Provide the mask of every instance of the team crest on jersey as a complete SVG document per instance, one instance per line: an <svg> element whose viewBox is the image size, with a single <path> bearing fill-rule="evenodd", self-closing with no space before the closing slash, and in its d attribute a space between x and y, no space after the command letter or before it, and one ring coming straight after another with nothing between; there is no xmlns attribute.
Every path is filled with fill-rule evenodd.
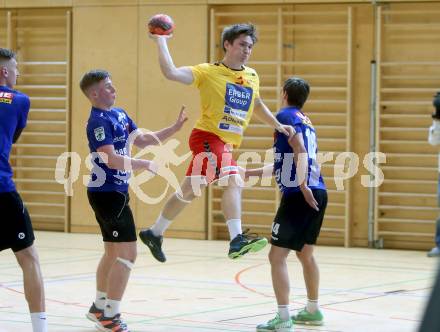
<svg viewBox="0 0 440 332"><path fill-rule="evenodd" d="M105 138L105 132L104 127L100 126L102 127L98 127L94 129L94 134L97 141L103 141Z"/></svg>
<svg viewBox="0 0 440 332"><path fill-rule="evenodd" d="M303 123L304 124L308 126L313 128L313 126L311 120L306 116L299 112L297 112L296 115L300 118Z"/></svg>
<svg viewBox="0 0 440 332"><path fill-rule="evenodd" d="M246 84L246 81L244 77L243 76L239 76L241 77L236 78L235 84L244 85L245 82Z"/></svg>
<svg viewBox="0 0 440 332"><path fill-rule="evenodd" d="M0 103L12 104L13 98L13 93L5 92L0 92Z"/></svg>

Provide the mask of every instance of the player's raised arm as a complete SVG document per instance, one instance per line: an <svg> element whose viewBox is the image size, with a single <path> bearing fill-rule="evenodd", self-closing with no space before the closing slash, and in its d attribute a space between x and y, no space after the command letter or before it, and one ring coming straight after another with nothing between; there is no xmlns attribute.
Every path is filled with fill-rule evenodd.
<svg viewBox="0 0 440 332"><path fill-rule="evenodd" d="M163 36L150 34L150 37L155 40L158 47L159 62L161 70L163 74L167 79L179 82L185 84L190 85L194 81L192 70L188 67L185 66L181 67L177 67L175 66L167 45L167 40L171 36Z"/></svg>
<svg viewBox="0 0 440 332"><path fill-rule="evenodd" d="M150 145L156 145L172 136L181 129L184 124L188 119L185 109L186 107L182 105L181 109L176 121L173 125L162 129L153 133L148 133L142 134L136 137L134 144L138 147L143 148Z"/></svg>

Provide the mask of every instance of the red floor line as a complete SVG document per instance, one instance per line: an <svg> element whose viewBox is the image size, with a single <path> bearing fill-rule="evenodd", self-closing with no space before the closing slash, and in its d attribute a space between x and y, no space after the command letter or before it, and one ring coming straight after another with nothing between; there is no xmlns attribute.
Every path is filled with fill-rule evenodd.
<svg viewBox="0 0 440 332"><path fill-rule="evenodd" d="M240 279L243 273L263 265L267 263L260 263L262 264L258 264L250 266L237 272L235 276L234 277L235 282L241 287L249 291L263 296L266 297L274 298L275 296L264 293L247 286L243 283L242 283ZM347 310L332 308L325 305L321 306L325 306L327 310L342 312L343 312L360 315L369 316L375 316L375 314L360 312L351 311ZM293 301L290 303L295 304L300 304L305 305L305 303L302 303L297 301ZM391 319L397 319L402 320L402 319L394 317L388 317Z"/></svg>
<svg viewBox="0 0 440 332"><path fill-rule="evenodd" d="M216 325L217 324L221 324L227 326L243 326L247 324L222 322L200 321L187 319L177 318L168 318L171 320L183 322L193 323L208 324ZM69 305L84 308L88 308L90 306L74 302L66 302L54 299L46 298L45 301L50 302L59 303L65 305ZM136 313L130 312L126 312L122 312L122 313L145 318L154 318L161 319L164 317ZM13 289L0 284L0 288L23 295L24 295L24 292Z"/></svg>

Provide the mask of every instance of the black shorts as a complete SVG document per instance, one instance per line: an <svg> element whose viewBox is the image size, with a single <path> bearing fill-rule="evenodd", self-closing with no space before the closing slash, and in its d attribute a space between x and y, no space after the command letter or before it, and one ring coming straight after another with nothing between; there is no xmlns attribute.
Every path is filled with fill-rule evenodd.
<svg viewBox="0 0 440 332"><path fill-rule="evenodd" d="M87 193L89 202L95 214L98 223L100 227L104 242L132 242L137 240L136 234L136 230L132 212L129 206L129 194L125 192L114 191L110 192L96 192L88 191Z"/></svg>
<svg viewBox="0 0 440 332"><path fill-rule="evenodd" d="M11 249L15 252L25 249L31 246L35 240L31 220L28 212L19 194L15 192L10 192L0 193L0 212L2 215L0 238L0 250Z"/></svg>
<svg viewBox="0 0 440 332"><path fill-rule="evenodd" d="M314 210L305 200L303 194L299 192L292 193L288 195L283 195L272 226L271 244L280 247L291 249L300 252L305 244L315 244L320 232L325 211L327 204L327 191L318 189L312 191L316 201L318 202L319 211Z"/></svg>

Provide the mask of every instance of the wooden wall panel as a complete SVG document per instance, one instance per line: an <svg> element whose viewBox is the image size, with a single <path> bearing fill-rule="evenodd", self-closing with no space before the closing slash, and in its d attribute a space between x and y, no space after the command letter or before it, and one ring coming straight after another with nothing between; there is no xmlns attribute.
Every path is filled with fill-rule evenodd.
<svg viewBox="0 0 440 332"><path fill-rule="evenodd" d="M7 8L30 8L53 7L71 7L72 5L72 0L4 0L0 1L0 7L3 6Z"/></svg>
<svg viewBox="0 0 440 332"><path fill-rule="evenodd" d="M182 104L186 104L189 121L179 134L175 137L181 144L175 149L178 156L189 153L188 138L193 125L200 114L198 89L166 80L160 72L157 53L157 48L153 41L148 38L146 30L146 23L151 16L160 12L165 12L173 17L177 27L173 37L169 41L170 51L177 66L190 65L206 62L206 48L208 41L207 10L206 6L197 6L184 5L167 7L161 6L141 6L139 13L139 72L138 125L154 131L174 123ZM206 227L205 222L205 194L190 204L171 226L169 233L174 236L188 236L196 238L205 238ZM145 226L152 224L159 214L166 200L163 200L159 203L154 205L138 204L137 209L138 225ZM164 192L167 183L160 177L141 187L148 193L157 196ZM186 169L189 163L189 159L180 166L171 166L179 181L183 180ZM175 190L169 187L166 197L173 194Z"/></svg>
<svg viewBox="0 0 440 332"><path fill-rule="evenodd" d="M73 28L72 81L72 151L79 153L82 159L80 179L74 184L74 194L71 200L72 204L71 227L73 231L89 231L93 229L98 230L97 224L87 200L86 190L81 177L89 174L84 162L86 156L89 152L86 134L86 124L90 110L90 104L79 88L79 82L83 74L89 70L97 68L105 69L111 72L113 82L117 90L116 105L125 109L130 116L136 121L138 88L137 84L138 70L138 40L137 29L138 13L135 7L118 8L108 7L81 7L74 10L73 20L74 24ZM136 200L132 199L130 203L134 211L136 206Z"/></svg>
<svg viewBox="0 0 440 332"><path fill-rule="evenodd" d="M359 172L352 178L352 190L351 194L352 198L351 230L351 244L354 246L361 246L363 247L368 245L368 226L367 222L368 218L368 189L361 184L361 176L369 174L362 164L363 159L370 149L369 145L370 109L370 95L371 75L370 62L373 58L374 30L374 14L373 6L363 5L361 6L354 6L353 19L355 23L354 30L353 67L353 105L354 115L352 121L352 150L358 154L360 161Z"/></svg>
<svg viewBox="0 0 440 332"><path fill-rule="evenodd" d="M8 10L6 24L8 32L4 40L5 46L9 47L16 51L19 64L20 75L17 81L16 88L30 96L31 105L27 125L19 140L13 147L10 160L14 170L14 181L28 209L35 228L47 230L67 230L69 213L68 208L68 200L64 194L62 186L55 181L54 174L57 157L63 152L69 150L69 116L70 112L68 92L68 70L70 66L68 53L69 27L69 12L65 9L16 9Z"/></svg>
<svg viewBox="0 0 440 332"><path fill-rule="evenodd" d="M226 25L241 21L250 21L257 25L259 40L254 49L249 65L259 72L261 83L261 94L265 102L274 113L280 108L280 91L282 84L287 77L294 75L307 79L311 85L311 94L304 110L309 115L317 130L320 152L334 152L334 160L323 165L323 171L329 191L329 205L320 243L343 244L348 246L352 238L351 231L353 212L351 185L355 191L362 190L359 182L354 184L354 179L344 182L344 190L337 190L334 178L335 160L339 153L347 151L353 152L368 151L368 139L355 147L361 150L354 150L353 137L354 133L359 137L368 137L368 126L364 126L363 131L352 129L352 122L368 123L369 58L372 54L372 12L367 5L323 5L319 6L297 5L283 6L224 6L214 7L215 27L217 33ZM274 187L262 188L254 187L245 190L243 221L245 225L261 232L268 232L279 201L278 189ZM273 143L272 130L266 126L253 119L247 131L242 145L237 152L259 151L264 160L265 150L270 149ZM219 210L221 190L214 188L212 192L214 237L223 235L224 222ZM364 65L356 71L365 75L353 77L352 68L360 62ZM362 33L369 32L370 36L366 38L358 32L358 18ZM367 206L365 201L357 208L365 213ZM257 198L258 191L263 189L264 196ZM217 40L215 50L211 52L216 55L219 49ZM366 234L362 234L363 241L366 242ZM364 27L369 18L369 27ZM362 43L362 53L358 51ZM362 213L358 210L356 218ZM353 96L358 98L353 102Z"/></svg>
<svg viewBox="0 0 440 332"><path fill-rule="evenodd" d="M440 12L440 5L432 3L421 7L416 4L393 4L381 6L377 9L377 22L378 32L376 41L377 45L378 74L377 109L378 118L377 139L377 147L388 156L387 164L383 167L385 178L384 185L378 188L376 195L376 240L381 240L386 247L424 248L432 246L435 229L435 221L438 215L437 194L438 161L437 156L439 149L428 144L428 129L432 122L431 115L433 111L432 98L440 86L440 57L439 34L440 27L437 17Z"/></svg>
<svg viewBox="0 0 440 332"><path fill-rule="evenodd" d="M72 150L80 154L83 160L88 151L84 127L88 117L89 107L86 99L76 87L82 75L86 70L99 67L109 70L113 76L113 82L118 90L117 105L125 108L140 128L157 130L169 125L175 121L182 103L186 103L191 118L185 129L176 137L182 142L176 151L180 155L188 152L187 141L190 129L198 114L198 93L193 89L165 80L159 70L155 46L147 37L145 25L149 17L158 12L163 11L163 7L146 6L137 8L132 6L96 8L92 7L77 7L74 12L74 30L73 105L74 123ZM167 12L174 18L178 27L176 36L185 36L192 35L197 42L192 45L192 52L188 52L186 38L175 38L169 44L174 53L176 63L186 64L203 62L207 41L205 35L207 20L200 17L206 16L206 7L185 7L186 12L180 7L169 8ZM205 201L203 197L193 203L170 229L170 234L176 236L205 238ZM87 201L85 190L81 180L74 185L75 194L72 198L72 231L98 230ZM150 205L137 198L135 193L131 193L131 204L139 228L151 225L159 214L164 201L154 205ZM156 178L141 186L142 190L152 198L163 193L167 185L161 178ZM187 163L178 167L173 167L179 179L183 176ZM118 24L107 25L107 21L113 20L114 9L118 11ZM188 12L192 14L194 24L183 24L183 20L188 18ZM81 176L89 173L82 163ZM175 191L169 189L165 198Z"/></svg>
<svg viewBox="0 0 440 332"><path fill-rule="evenodd" d="M5 10L0 10L0 45L4 45L4 47L6 47L7 39L7 11Z"/></svg>
<svg viewBox="0 0 440 332"><path fill-rule="evenodd" d="M333 5L332 1L220 0L127 0L0 0L0 8L64 7L72 6L73 15L72 74L72 151L78 152L82 157L81 174L74 186L71 220L73 231L99 231L85 195L86 190L81 177L89 173L84 164L84 158L88 153L85 125L89 112L89 104L78 88L79 79L86 70L97 67L111 70L118 93L117 105L124 107L141 127L156 130L174 121L181 103L187 104L190 120L187 126L177 137L181 143L176 150L180 156L188 151L186 139L199 111L198 90L165 80L160 73L154 43L146 37L145 25L148 18L159 11L169 13L176 21L177 29L169 44L177 65L197 64L209 59L209 6L231 13L265 11L280 7L289 10L327 12L352 7L353 34L352 55L353 80L351 86L353 115L351 121L351 150L357 153L361 160L369 150L370 60L374 58L374 8L369 1L340 1ZM438 79L426 86L412 79L420 74L419 69L408 66L389 66L381 73L388 85L382 84L381 105L386 110L381 117L381 149L388 152L387 165L384 171L386 179L381 188L382 217L407 220L400 223L382 223L381 233L386 237L385 246L426 248L432 245L433 222L437 213L436 205L437 150L427 144L425 135L430 122L432 92L438 88ZM338 105L317 103L319 99L341 98L347 100L346 91L334 87L348 83L338 72L337 65L320 68L334 76L326 82L316 82L316 73L309 69L287 65L276 68L271 64L261 64L264 60L277 61L279 55L277 29L272 16L256 19L260 33L260 42L255 48L252 61L259 61L258 70L262 79L262 95L272 110L279 108L278 88L281 80L292 73L310 77L313 92L309 103L310 115L317 126L321 150L341 152L347 148L342 118L324 112L337 113ZM421 65L428 72L438 74L438 46L436 14L439 5L433 2L422 6L432 12L422 19L426 26L413 29L405 25L411 21L407 18L398 23L390 16L383 16L383 34L387 34L381 46L382 55L386 61L404 62L420 59L424 61L433 60L433 66ZM318 61L323 53L330 59L344 59L348 55L340 45L346 40L346 31L339 26L327 31L318 31L320 25L306 27L299 25L312 21L304 16L283 23L297 25L284 31L282 57ZM360 177L368 173L360 164L359 171L351 180L349 231L350 245L367 246L368 190L361 185ZM257 191L244 190L245 220L263 224L272 218L279 198L273 188ZM205 215L208 207L203 196L191 205L171 228L169 235L201 238L205 236ZM271 146L271 130L255 122L248 130L243 149L258 151L264 160L265 150ZM343 219L328 217L343 215L347 194L336 191L335 182L326 181L332 192L332 201L326 223L328 229L345 227ZM132 196L132 205L138 225L142 227L153 223L164 203L148 205ZM37 56L47 62L61 50L51 43L40 45L30 43L33 52L22 50L24 57ZM141 187L152 195L161 194L165 187L164 181L157 177ZM384 11L409 10L420 7L417 0L407 4L397 4L392 0L383 5ZM254 20L251 15L223 17L214 35L217 39L223 24ZM320 243L342 245L340 234L326 230ZM2 27L6 12L0 12L0 41L5 40L6 32ZM333 165L324 164L323 173L330 178L333 174ZM180 180L187 164L172 168ZM219 193L213 193L213 210L219 209ZM414 77L404 82L389 78L407 74ZM411 112L402 114L402 101L412 105ZM408 236L408 232L418 234L411 222L415 220L419 222L418 236ZM423 211L401 208L410 204L423 207ZM51 191L51 184L40 183L40 189ZM223 228L219 227L215 237L226 237ZM57 100L46 101L46 105L57 107ZM39 114L39 120L48 120L48 114ZM394 130L408 126L409 120L412 130ZM33 102L38 107L42 106L38 96ZM36 130L46 130L38 123L34 123ZM222 53L215 53L211 59L219 59ZM34 75L33 84L43 84ZM62 85L62 81L55 78L54 85ZM413 170L422 170L415 179ZM45 162L40 165L49 168L50 162ZM410 93L402 94L403 89L411 89ZM56 144L56 138L52 137L49 143ZM397 146L392 140L398 140L403 143ZM35 138L35 143L43 143L39 138ZM331 47L330 39L337 47ZM168 188L167 196L173 192ZM313 90L313 86L322 88Z"/></svg>

